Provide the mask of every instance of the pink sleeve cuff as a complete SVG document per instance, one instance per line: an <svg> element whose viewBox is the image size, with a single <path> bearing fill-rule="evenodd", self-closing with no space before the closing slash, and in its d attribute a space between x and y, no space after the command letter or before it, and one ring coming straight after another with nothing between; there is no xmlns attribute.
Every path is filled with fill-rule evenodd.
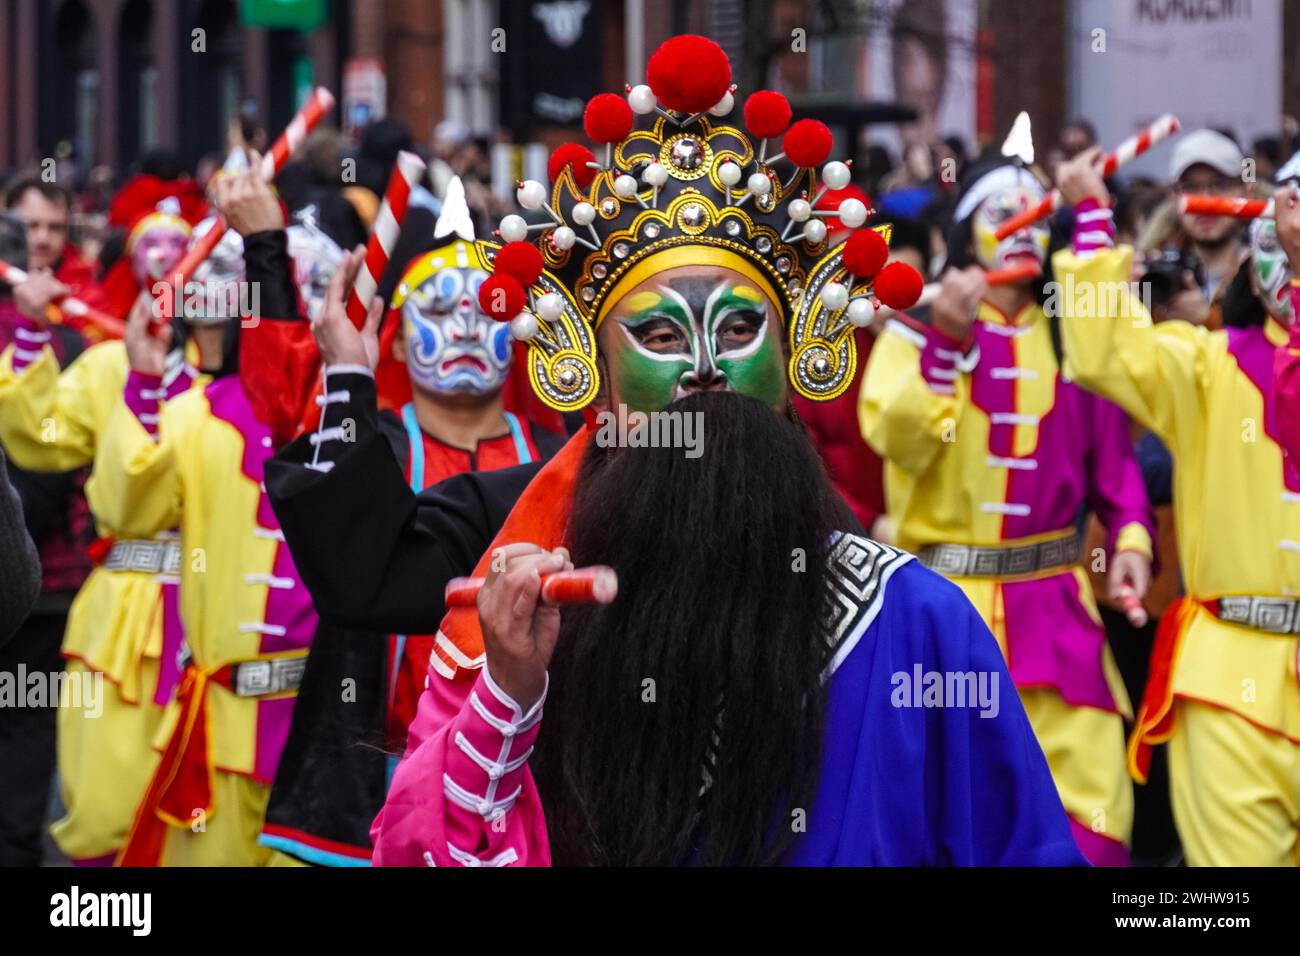
<svg viewBox="0 0 1300 956"><path fill-rule="evenodd" d="M15 310L13 314L16 319L14 327L14 349L11 362L13 371L17 374L39 359L43 351L51 342L51 334L47 327L42 326Z"/></svg>
<svg viewBox="0 0 1300 956"><path fill-rule="evenodd" d="M157 438L162 400L166 397L166 391L161 377L145 374L132 370L128 376L124 391L124 398L128 408L152 438Z"/></svg>
<svg viewBox="0 0 1300 956"><path fill-rule="evenodd" d="M1103 205L1094 197L1088 197L1080 202L1075 208L1072 244L1074 252L1081 257L1087 257L1099 250L1113 248L1115 232L1113 220L1113 211L1108 207Z"/></svg>
<svg viewBox="0 0 1300 956"><path fill-rule="evenodd" d="M480 859L480 845L497 843L484 831L505 832L506 817L524 789L528 760L539 730L545 694L526 713L494 682L485 665L466 702L449 729L442 784L446 800L448 845L452 858L465 865L504 865L513 859ZM512 851L508 848L497 856L508 856Z"/></svg>
<svg viewBox="0 0 1300 956"><path fill-rule="evenodd" d="M955 394L957 380L961 374L970 372L978 362L979 350L973 336L961 343L932 327L913 322L906 322L896 318L888 321L885 327L909 340L920 351L920 364L922 376L933 392L948 395Z"/></svg>

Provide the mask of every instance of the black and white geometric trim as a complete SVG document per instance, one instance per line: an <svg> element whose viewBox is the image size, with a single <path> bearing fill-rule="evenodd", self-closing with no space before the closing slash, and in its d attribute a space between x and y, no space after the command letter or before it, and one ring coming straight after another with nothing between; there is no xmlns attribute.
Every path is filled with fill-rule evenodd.
<svg viewBox="0 0 1300 956"><path fill-rule="evenodd" d="M828 558L828 584L818 614L818 621L828 640L829 662L823 673L823 681L827 680L848 656L879 613L889 579L897 569L915 558L912 554L856 534L841 533L836 536Z"/></svg>

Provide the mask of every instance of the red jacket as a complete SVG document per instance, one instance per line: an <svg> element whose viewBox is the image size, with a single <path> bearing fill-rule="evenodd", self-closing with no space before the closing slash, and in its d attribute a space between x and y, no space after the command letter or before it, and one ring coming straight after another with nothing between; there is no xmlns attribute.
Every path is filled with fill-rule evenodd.
<svg viewBox="0 0 1300 956"><path fill-rule="evenodd" d="M855 333L858 357L854 378L843 394L831 401L812 401L795 394L793 398L796 410L821 456L834 486L868 534L876 518L884 512L883 461L863 440L858 422L857 407L862 375L875 338L867 329L857 329Z"/></svg>

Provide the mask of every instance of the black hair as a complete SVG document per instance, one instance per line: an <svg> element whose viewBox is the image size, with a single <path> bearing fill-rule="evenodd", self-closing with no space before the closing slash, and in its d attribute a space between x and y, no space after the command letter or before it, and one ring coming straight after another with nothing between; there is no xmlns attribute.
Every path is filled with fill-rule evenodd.
<svg viewBox="0 0 1300 956"><path fill-rule="evenodd" d="M909 217L900 216L873 221L872 226L878 226L887 224L893 226L889 245L891 249L910 248L917 250L927 271L933 252L933 247L929 226L921 220Z"/></svg>
<svg viewBox="0 0 1300 956"><path fill-rule="evenodd" d="M5 208L12 208L20 202L27 192L34 190L51 202L61 203L71 213L73 204L70 190L58 183L46 181L38 174L30 173L19 175L8 184L5 193Z"/></svg>

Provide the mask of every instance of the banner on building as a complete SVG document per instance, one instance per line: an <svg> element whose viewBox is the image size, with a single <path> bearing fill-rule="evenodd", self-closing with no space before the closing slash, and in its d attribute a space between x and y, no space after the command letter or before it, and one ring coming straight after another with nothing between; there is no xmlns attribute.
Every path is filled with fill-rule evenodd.
<svg viewBox="0 0 1300 956"><path fill-rule="evenodd" d="M1102 144L1116 144L1167 111L1179 116L1184 132L1207 127L1231 132L1248 155L1255 138L1280 134L1282 103L1282 0L1073 0L1065 45L1070 52L1070 113L1094 122ZM1169 153L1159 149L1127 166L1124 173L1167 178Z"/></svg>
<svg viewBox="0 0 1300 956"><path fill-rule="evenodd" d="M501 4L500 12L505 48L500 55L500 115L502 125L512 130L518 138L527 138L531 130L552 125L580 125L586 102L592 94L594 78L599 88L604 64L599 0L524 0Z"/></svg>
<svg viewBox="0 0 1300 956"><path fill-rule="evenodd" d="M377 59L353 58L345 62L343 72L343 130L350 135L356 130L363 128L372 121L384 118L386 114L386 76L383 63Z"/></svg>
<svg viewBox="0 0 1300 956"><path fill-rule="evenodd" d="M975 142L977 105L976 58L977 0L877 0L872 6L870 30L859 66L856 86L861 97L873 101L894 101L918 111L917 122L897 126L880 126L870 130L870 140L886 146L898 156L906 143L932 143L955 134L970 146Z"/></svg>

